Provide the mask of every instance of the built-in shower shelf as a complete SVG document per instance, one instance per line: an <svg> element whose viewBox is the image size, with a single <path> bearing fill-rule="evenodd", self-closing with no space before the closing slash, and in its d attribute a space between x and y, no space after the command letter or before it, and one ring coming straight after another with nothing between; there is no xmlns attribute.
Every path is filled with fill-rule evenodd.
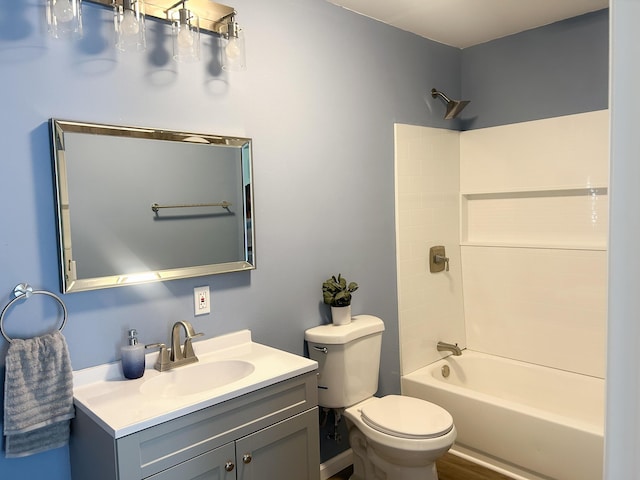
<svg viewBox="0 0 640 480"><path fill-rule="evenodd" d="M486 242L473 242L468 241L460 243L462 247L484 247L507 248L543 249L556 250L573 250L596 251L606 251L608 246L604 243L599 245L597 244L588 244L582 245L566 243L547 244L543 243L530 244L522 243L512 243Z"/></svg>
<svg viewBox="0 0 640 480"><path fill-rule="evenodd" d="M522 189L514 189L507 191L488 191L462 192L461 197L461 246L484 246L592 250L606 250L608 218L608 191L607 186L597 186L566 186L550 188Z"/></svg>
<svg viewBox="0 0 640 480"><path fill-rule="evenodd" d="M463 198L471 199L494 198L538 197L543 196L581 196L597 194L598 195L606 195L608 192L608 187L603 185L598 185L594 186L558 186L534 188L514 188L503 190L479 191L470 191L460 192Z"/></svg>

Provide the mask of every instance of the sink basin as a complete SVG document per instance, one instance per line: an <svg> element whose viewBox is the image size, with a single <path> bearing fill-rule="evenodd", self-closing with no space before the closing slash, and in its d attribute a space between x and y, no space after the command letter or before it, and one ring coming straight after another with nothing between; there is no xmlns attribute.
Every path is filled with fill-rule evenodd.
<svg viewBox="0 0 640 480"><path fill-rule="evenodd" d="M239 380L251 374L256 369L252 363L240 360L225 360L202 363L181 367L165 372L146 381L140 386L140 393L165 398L181 397L200 393L226 385Z"/></svg>

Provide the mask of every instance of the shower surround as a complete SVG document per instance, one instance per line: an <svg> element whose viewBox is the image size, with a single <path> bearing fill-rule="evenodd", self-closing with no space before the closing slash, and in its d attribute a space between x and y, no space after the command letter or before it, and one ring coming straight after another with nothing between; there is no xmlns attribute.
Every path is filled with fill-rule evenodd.
<svg viewBox="0 0 640 480"><path fill-rule="evenodd" d="M396 220L400 338L402 375L407 375L441 358L444 354L436 351L436 341L457 342L468 349L597 378L604 378L606 326L606 249L608 214L608 110L593 112L462 132L396 124ZM428 273L428 249L434 245L444 245L450 258L451 271L433 274Z"/></svg>

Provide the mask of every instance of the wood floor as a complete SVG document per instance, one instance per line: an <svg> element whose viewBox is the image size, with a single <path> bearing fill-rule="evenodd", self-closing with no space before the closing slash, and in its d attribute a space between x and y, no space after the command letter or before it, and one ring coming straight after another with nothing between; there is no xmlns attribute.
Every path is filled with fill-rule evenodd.
<svg viewBox="0 0 640 480"><path fill-rule="evenodd" d="M437 462L437 468L439 480L511 480L510 477L505 476L448 453ZM328 479L331 480L348 480L353 471L351 466Z"/></svg>
<svg viewBox="0 0 640 480"><path fill-rule="evenodd" d="M439 480L511 480L511 478L493 471L481 466L468 461L449 453L436 462Z"/></svg>

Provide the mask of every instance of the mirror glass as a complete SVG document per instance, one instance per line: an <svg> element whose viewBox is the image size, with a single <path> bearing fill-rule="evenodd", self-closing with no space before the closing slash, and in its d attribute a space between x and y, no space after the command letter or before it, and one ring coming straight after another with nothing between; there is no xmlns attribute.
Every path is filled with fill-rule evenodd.
<svg viewBox="0 0 640 480"><path fill-rule="evenodd" d="M251 139L187 132L94 124L51 119L50 128L56 186L61 287L62 293L246 270L255 268L254 241L252 226L252 174Z"/></svg>

